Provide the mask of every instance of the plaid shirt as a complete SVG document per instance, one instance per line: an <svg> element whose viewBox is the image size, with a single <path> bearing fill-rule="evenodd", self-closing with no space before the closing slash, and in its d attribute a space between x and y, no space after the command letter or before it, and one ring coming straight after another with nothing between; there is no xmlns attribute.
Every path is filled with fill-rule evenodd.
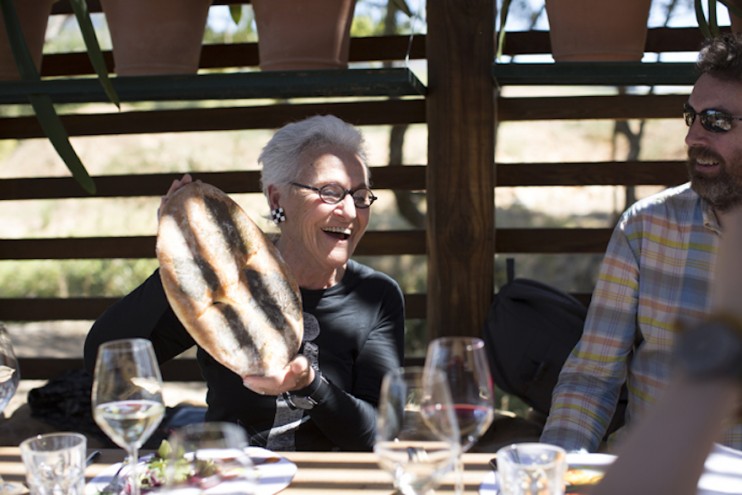
<svg viewBox="0 0 742 495"><path fill-rule="evenodd" d="M563 446L567 450L597 450L613 415L622 384L627 381L629 396L626 421L640 417L656 400L667 383L671 370L670 356L678 320L689 323L699 321L708 311L708 289L719 240L720 226L709 205L685 184L639 201L624 213L614 231L604 258L581 339L565 363L553 395L552 406L541 440ZM742 424L729 426L720 442L735 448L742 448ZM619 439L625 428L616 433Z"/></svg>

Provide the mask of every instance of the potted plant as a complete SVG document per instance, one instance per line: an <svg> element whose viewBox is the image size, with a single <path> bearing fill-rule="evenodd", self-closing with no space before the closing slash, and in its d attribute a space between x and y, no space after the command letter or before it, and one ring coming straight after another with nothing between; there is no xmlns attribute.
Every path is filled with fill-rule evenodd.
<svg viewBox="0 0 742 495"><path fill-rule="evenodd" d="M643 57L646 40L648 18L651 0L627 0L620 2L602 2L599 9L595 7L594 0L546 0L546 10L549 21L552 52L555 61L640 61Z"/></svg>
<svg viewBox="0 0 742 495"><path fill-rule="evenodd" d="M111 36L115 73L120 76L132 76L170 74L195 74L198 70L202 42L209 10L212 0L101 0L101 5Z"/></svg>
<svg viewBox="0 0 742 495"><path fill-rule="evenodd" d="M251 0L258 34L258 47L261 70L329 69L346 68L348 62L350 30L357 0L315 0L311 2L290 0Z"/></svg>
<svg viewBox="0 0 742 495"><path fill-rule="evenodd" d="M21 25L25 40L36 68L39 70L41 62L46 30L48 21L54 0L26 0L22 1L14 0L13 4L17 14L18 21ZM4 33L4 15L2 27L3 33L0 37L0 80L18 80L20 77L7 34Z"/></svg>
<svg viewBox="0 0 742 495"><path fill-rule="evenodd" d="M39 69L43 48L43 40L49 15L53 1L11 0L0 0L0 9L4 31L3 40L7 40L9 49L17 69L13 75L25 81L40 82ZM95 185L70 143L68 135L56 112L51 98L44 94L29 94L28 98L35 112L42 129L78 183L90 194L95 193ZM118 97L108 78L106 67L89 15L85 0L69 0L82 33L92 65L97 74L106 93L111 101L118 105ZM30 31L21 24L27 20L16 11L16 5L24 9L28 4L46 14L46 20L37 19L33 22L41 27L41 41L33 41L33 47L38 53L31 53L24 34Z"/></svg>
<svg viewBox="0 0 742 495"><path fill-rule="evenodd" d="M602 2L599 8L595 6L594 0L545 0L545 7L550 27L549 32L552 55L556 62L589 61L640 61L643 57L646 40L648 18L651 0L627 0L619 2ZM498 55L501 51L504 41L504 27L511 0L503 0L500 16L500 23L498 39Z"/></svg>

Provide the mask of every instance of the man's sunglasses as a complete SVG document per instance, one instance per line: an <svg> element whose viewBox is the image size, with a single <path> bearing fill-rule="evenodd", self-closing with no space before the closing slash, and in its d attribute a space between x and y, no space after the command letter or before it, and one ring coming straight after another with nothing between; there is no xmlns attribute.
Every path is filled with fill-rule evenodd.
<svg viewBox="0 0 742 495"><path fill-rule="evenodd" d="M689 128L694 122L697 116L703 128L709 132L720 133L729 132L732 128L732 121L737 120L742 120L742 117L732 115L728 113L713 109L707 109L700 111L696 111L687 102L684 106L683 116L686 124Z"/></svg>

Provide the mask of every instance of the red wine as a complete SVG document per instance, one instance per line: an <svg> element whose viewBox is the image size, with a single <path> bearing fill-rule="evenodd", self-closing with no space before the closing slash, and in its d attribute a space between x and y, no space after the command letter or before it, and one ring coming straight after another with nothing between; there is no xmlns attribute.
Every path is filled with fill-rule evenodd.
<svg viewBox="0 0 742 495"><path fill-rule="evenodd" d="M461 437L464 443L470 439L476 440L482 434L484 429L488 427L492 420L493 414L492 408L480 405L464 404L454 404L453 409L458 421Z"/></svg>

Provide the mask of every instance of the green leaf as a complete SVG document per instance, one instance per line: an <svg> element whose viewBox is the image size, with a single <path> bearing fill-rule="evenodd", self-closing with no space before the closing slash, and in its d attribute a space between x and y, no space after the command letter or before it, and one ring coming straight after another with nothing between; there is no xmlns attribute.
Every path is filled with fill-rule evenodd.
<svg viewBox="0 0 742 495"><path fill-rule="evenodd" d="M28 95L42 129L59 155L65 163L75 179L81 186L86 191L92 195L97 191L95 185L71 144L66 130L53 105L51 98L47 95Z"/></svg>
<svg viewBox="0 0 742 495"><path fill-rule="evenodd" d="M98 42L90 16L86 0L68 0L73 10L82 34L83 39L87 49L88 56L103 88L110 101L120 108L120 100L108 76L107 66Z"/></svg>
<svg viewBox="0 0 742 495"><path fill-rule="evenodd" d="M499 60L502 56L505 40L505 27L509 11L511 0L503 0L502 5L500 11L500 17L497 46L496 60Z"/></svg>
<svg viewBox="0 0 742 495"><path fill-rule="evenodd" d="M394 5L397 9L405 14L409 17L412 18L414 15L410 8L407 4L405 0L389 0L390 3Z"/></svg>
<svg viewBox="0 0 742 495"><path fill-rule="evenodd" d="M91 178L71 145L67 132L57 114L52 101L48 95L29 95L29 99L42 129L78 183L90 194L95 193L96 188ZM40 77L27 46L25 39L21 30L19 20L12 0L0 0L0 4L11 49L22 79L35 82L40 81Z"/></svg>
<svg viewBox="0 0 742 495"><path fill-rule="evenodd" d="M713 38L720 34L720 32L717 17L717 4L716 0L708 0L708 14L709 18L708 22L709 26L709 30Z"/></svg>
<svg viewBox="0 0 742 495"><path fill-rule="evenodd" d="M696 17L699 28L701 31L704 38L708 39L712 37L711 31L703 10L702 0L694 0L694 4Z"/></svg>
<svg viewBox="0 0 742 495"><path fill-rule="evenodd" d="M233 4L229 5L229 9L230 15L235 25L239 25L240 22L242 18L242 5L238 5Z"/></svg>

